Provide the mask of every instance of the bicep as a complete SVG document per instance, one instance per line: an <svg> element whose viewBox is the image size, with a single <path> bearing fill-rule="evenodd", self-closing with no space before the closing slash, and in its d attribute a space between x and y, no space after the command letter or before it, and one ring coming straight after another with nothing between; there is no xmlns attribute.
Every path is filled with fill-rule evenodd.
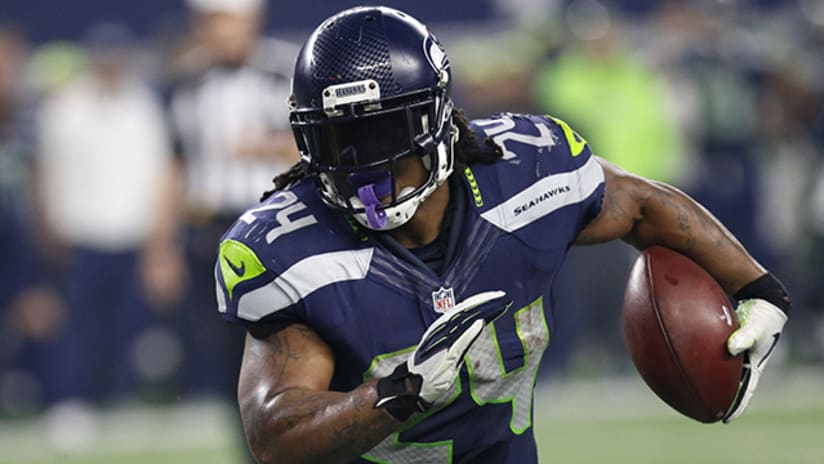
<svg viewBox="0 0 824 464"><path fill-rule="evenodd" d="M303 324L290 324L263 338L257 338L247 333L240 374L238 389L238 397L242 412L247 412L269 403L279 394L289 389L298 388L324 391L328 390L334 367L334 358L330 348L313 330Z"/></svg>
<svg viewBox="0 0 824 464"><path fill-rule="evenodd" d="M635 175L609 162L599 158L604 174L605 190L602 209L596 218L584 228L576 239L575 244L584 245L600 243L620 239L640 249L655 245L663 245L689 255L698 239L716 242L722 237L717 222L708 212L682 192L672 186Z"/></svg>
<svg viewBox="0 0 824 464"><path fill-rule="evenodd" d="M618 239L629 239L638 222L642 219L643 207L644 202L654 195L659 187L650 181L634 175L605 160L597 158L604 172L605 188L601 211L579 234L575 241L575 245L587 245L600 243Z"/></svg>

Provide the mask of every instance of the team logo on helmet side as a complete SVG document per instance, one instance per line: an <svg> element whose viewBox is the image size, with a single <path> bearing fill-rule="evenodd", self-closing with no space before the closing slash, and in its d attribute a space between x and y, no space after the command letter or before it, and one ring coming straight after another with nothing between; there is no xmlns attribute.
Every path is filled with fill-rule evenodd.
<svg viewBox="0 0 824 464"><path fill-rule="evenodd" d="M430 32L423 43L423 52L432 68L440 75L444 71L448 70L450 65L446 53L436 38Z"/></svg>

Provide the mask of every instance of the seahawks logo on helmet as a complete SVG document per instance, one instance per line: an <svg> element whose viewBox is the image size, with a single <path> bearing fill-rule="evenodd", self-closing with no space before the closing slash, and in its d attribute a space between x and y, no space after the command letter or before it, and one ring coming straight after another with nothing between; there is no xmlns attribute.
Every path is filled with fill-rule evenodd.
<svg viewBox="0 0 824 464"><path fill-rule="evenodd" d="M446 53L436 38L430 32L424 41L423 46L423 50L428 62L440 77L442 81L448 81L450 73L446 72L450 66Z"/></svg>

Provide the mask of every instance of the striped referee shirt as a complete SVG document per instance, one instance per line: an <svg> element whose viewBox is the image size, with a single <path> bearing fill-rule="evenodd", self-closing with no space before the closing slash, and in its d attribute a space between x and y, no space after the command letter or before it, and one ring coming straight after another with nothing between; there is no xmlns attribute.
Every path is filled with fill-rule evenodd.
<svg viewBox="0 0 824 464"><path fill-rule="evenodd" d="M297 48L289 43L267 39L257 56L263 56L267 61L251 59L251 64L235 68L213 68L176 88L172 94L171 111L177 153L182 156L186 169L188 207L197 214L233 216L258 201L261 193L270 187L272 178L289 167L290 161L276 157L252 158L238 156L237 150L244 139L253 135L289 128L287 103L290 90L290 78Z"/></svg>

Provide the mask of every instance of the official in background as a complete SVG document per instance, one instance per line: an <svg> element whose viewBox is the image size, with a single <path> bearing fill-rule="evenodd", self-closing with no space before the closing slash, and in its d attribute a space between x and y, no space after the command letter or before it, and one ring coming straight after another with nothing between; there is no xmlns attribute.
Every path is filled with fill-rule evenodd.
<svg viewBox="0 0 824 464"><path fill-rule="evenodd" d="M297 52L297 47L281 41L261 37L264 0L187 0L192 13L190 37L175 59L176 72L185 76L172 91L170 109L176 152L179 157L183 196L179 209L185 238L189 291L184 301L181 325L184 332L187 355L183 380L188 393L234 397L244 334L242 330L227 330L219 321L203 316L214 308L215 294L213 266L220 237L238 214L257 202L261 193L271 181L272 173L282 172L297 159L297 151L288 124L287 100L290 88L291 65Z"/></svg>

